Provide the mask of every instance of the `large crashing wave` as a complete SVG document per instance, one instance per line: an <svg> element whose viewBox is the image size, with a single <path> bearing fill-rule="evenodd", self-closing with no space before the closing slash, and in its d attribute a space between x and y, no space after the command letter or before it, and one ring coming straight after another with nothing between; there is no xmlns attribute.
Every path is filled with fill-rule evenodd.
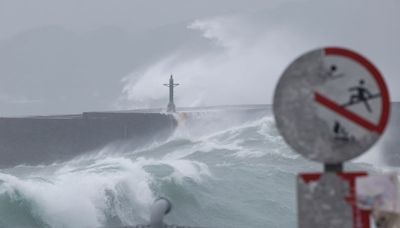
<svg viewBox="0 0 400 228"><path fill-rule="evenodd" d="M45 166L20 166L0 171L0 227L52 227L59 228L100 227L141 224L148 222L150 206L157 197L164 196L172 201L174 209L167 219L167 223L193 225L208 227L295 227L295 176L298 171L315 167L315 164L305 161L289 149L277 132L272 117L269 116L226 129L222 129L193 137L185 125L179 127L174 136L163 143L159 143L122 155L103 153L79 158L64 163Z"/></svg>

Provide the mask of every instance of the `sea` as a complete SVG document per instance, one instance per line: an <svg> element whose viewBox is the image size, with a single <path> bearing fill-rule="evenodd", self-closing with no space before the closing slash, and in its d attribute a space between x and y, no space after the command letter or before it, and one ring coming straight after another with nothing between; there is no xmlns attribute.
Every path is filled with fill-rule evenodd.
<svg viewBox="0 0 400 228"><path fill-rule="evenodd" d="M172 202L172 210L165 218L165 223L185 226L225 228L297 228L296 179L299 172L322 172L322 165L303 158L287 145L276 127L272 112L270 109L265 115L228 126L218 127L218 121L214 120L213 127L208 129L206 125L197 125L201 130L181 124L167 140L150 143L143 147L123 153L116 151L118 147L108 146L97 151L82 155L71 160L36 166L20 165L10 168L0 170L0 228L74 228L115 227L145 224L149 221L150 208L154 201L160 197L167 197ZM382 146L381 142L364 156L346 164L344 168L355 170L374 170L379 169L380 162L376 155ZM225 121L230 116L224 116Z"/></svg>

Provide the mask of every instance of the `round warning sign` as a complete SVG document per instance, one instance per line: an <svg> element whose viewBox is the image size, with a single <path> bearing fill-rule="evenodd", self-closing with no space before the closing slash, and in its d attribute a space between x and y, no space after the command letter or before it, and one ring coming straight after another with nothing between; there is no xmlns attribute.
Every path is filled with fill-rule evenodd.
<svg viewBox="0 0 400 228"><path fill-rule="evenodd" d="M349 160L363 153L371 147L382 134L388 121L390 104L388 91L382 76L375 66L364 57L350 50L332 47L320 49L309 52L296 59L284 72L277 86L275 91L273 108L277 126L287 143L293 147L295 151L312 160L334 164Z"/></svg>

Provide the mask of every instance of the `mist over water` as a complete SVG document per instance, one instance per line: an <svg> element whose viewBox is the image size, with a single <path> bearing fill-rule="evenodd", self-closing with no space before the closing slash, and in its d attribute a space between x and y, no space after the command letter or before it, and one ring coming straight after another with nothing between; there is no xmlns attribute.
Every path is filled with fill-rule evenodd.
<svg viewBox="0 0 400 228"><path fill-rule="evenodd" d="M161 82L166 82L169 74L174 74L176 81L181 84L176 90L176 103L184 107L193 107L215 105L250 104L267 104L272 102L272 96L275 84L286 65L306 49L298 44L309 44L312 39L307 39L303 36L289 31L276 28L271 28L267 31L254 25L251 19L243 15L232 15L212 18L199 19L187 24L186 30L195 34L209 45L199 50L194 48L174 50L156 61L132 72L123 79L124 87L118 105L123 108L128 107L139 107L143 108L164 106L168 91L160 86Z"/></svg>
<svg viewBox="0 0 400 228"><path fill-rule="evenodd" d="M146 224L149 218L149 210L154 200L161 196L167 197L173 204L173 209L165 221L170 224L212 227L266 227L287 228L296 227L295 177L299 171L321 171L321 165L306 160L295 153L287 146L275 127L273 118L271 114L229 126L221 122L221 126L212 128L181 124L173 136L164 142L150 144L140 149L123 154L112 150L112 146L97 153L88 154L62 163L43 166L20 166L0 171L0 227L67 227L106 227L124 225ZM368 164L359 167L370 167Z"/></svg>
<svg viewBox="0 0 400 228"><path fill-rule="evenodd" d="M393 100L400 100L397 78L399 53L399 1L295 1L243 1L151 2L90 0L77 4L73 1L56 2L49 0L41 0L29 5L12 1L1 4L0 62L2 115L23 115L79 113L83 111L165 107L169 91L161 85L167 82L170 74L174 74L176 82L181 84L176 90L176 104L181 107L240 104L271 104L275 84L287 65L305 51L325 46L343 46L359 51L369 58L385 75ZM166 141L148 144L139 149L130 150L124 145L110 145L102 149L65 161L48 165L30 166L22 165L0 170L0 228L81 228L144 224L148 222L150 206L160 195L170 199L174 208L165 220L169 224L230 228L288 228L297 227L295 176L300 172L322 171L322 165L304 159L289 148L278 133L271 112L265 116L244 120L234 116L201 116L190 124L181 123L175 133ZM389 128L382 140L366 154L347 164L345 168L361 170L389 170L386 165L391 165L391 171L400 165L399 147L400 121L400 106L396 106Z"/></svg>

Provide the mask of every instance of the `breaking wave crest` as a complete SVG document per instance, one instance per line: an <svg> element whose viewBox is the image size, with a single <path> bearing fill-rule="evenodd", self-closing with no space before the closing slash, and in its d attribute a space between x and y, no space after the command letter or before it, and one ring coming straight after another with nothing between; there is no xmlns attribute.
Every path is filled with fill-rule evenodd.
<svg viewBox="0 0 400 228"><path fill-rule="evenodd" d="M157 197L164 196L172 201L174 208L167 222L177 224L195 225L209 227L294 227L295 222L294 189L294 179L297 172L305 166L314 166L306 161L299 163L300 157L289 149L277 132L272 117L267 116L257 120L195 136L191 135L189 126L180 126L172 137L165 142L155 144L121 155L113 153L82 157L62 163L45 166L19 166L0 171L0 227L79 227L104 227L141 224L148 222L150 206ZM286 219L278 219L284 215Z"/></svg>

